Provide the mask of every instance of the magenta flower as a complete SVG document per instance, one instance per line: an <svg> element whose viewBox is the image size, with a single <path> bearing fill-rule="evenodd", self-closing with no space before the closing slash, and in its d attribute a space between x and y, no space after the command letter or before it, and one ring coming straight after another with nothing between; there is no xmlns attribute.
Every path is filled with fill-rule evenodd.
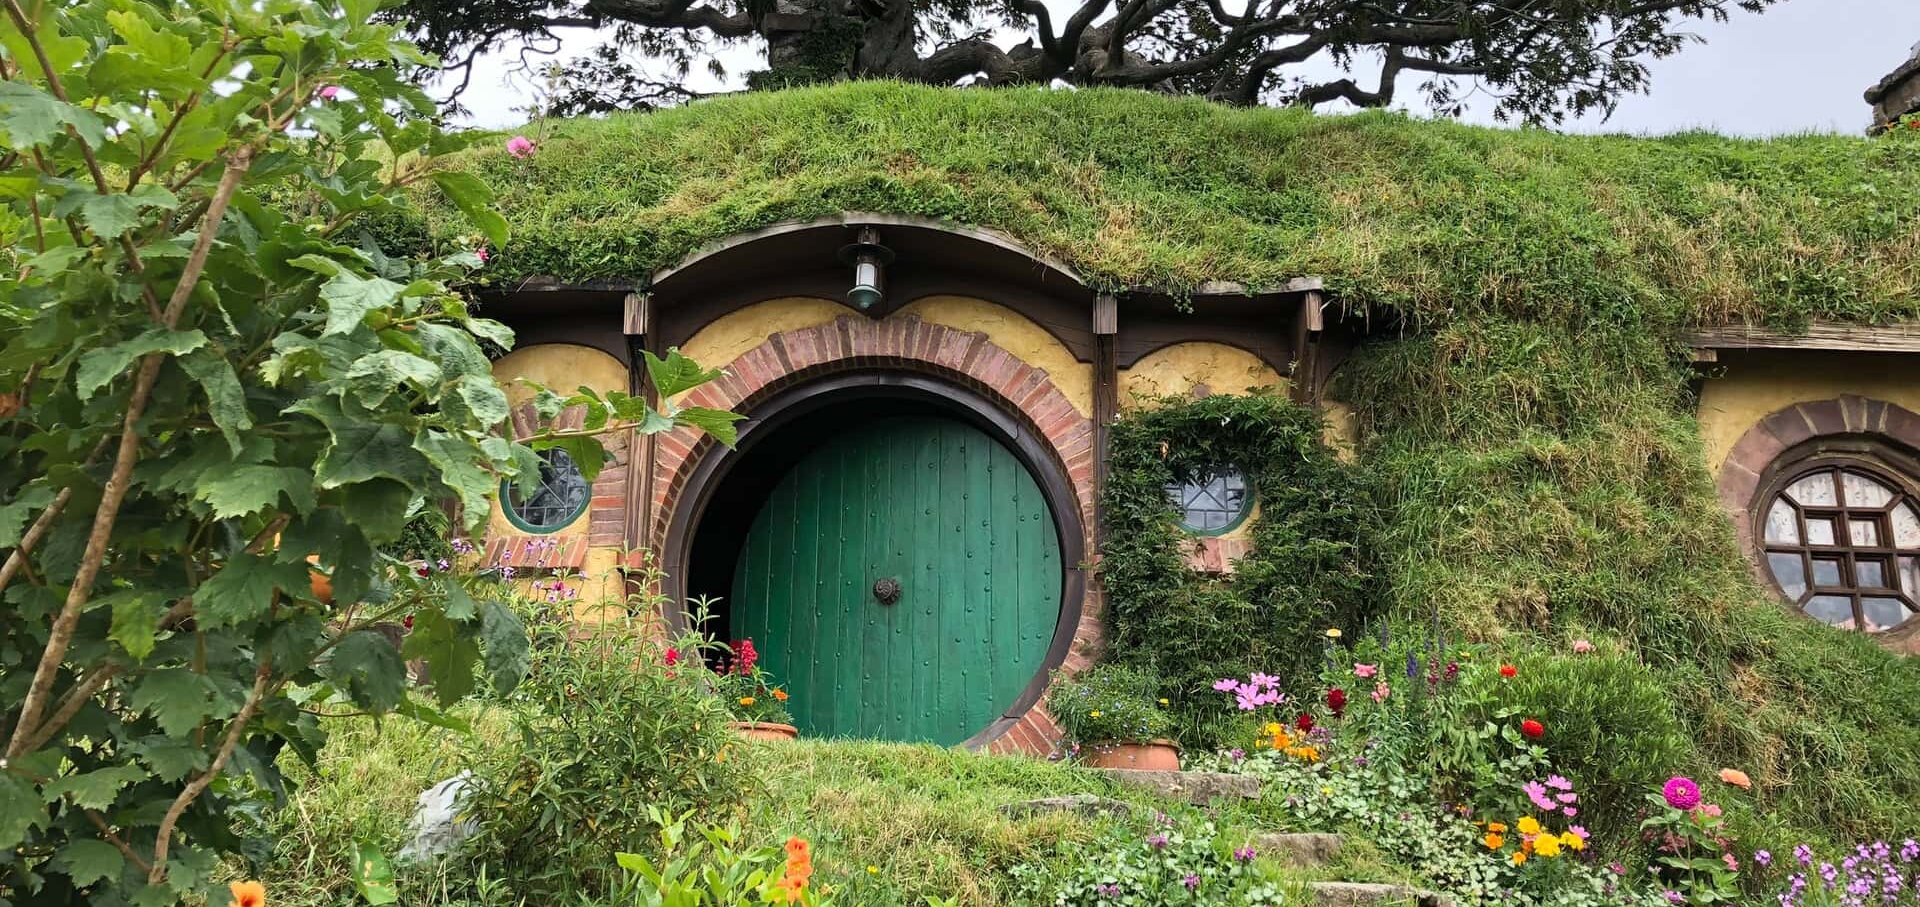
<svg viewBox="0 0 1920 907"><path fill-rule="evenodd" d="M484 246L480 246L475 249L475 256L483 263L487 262L490 258L491 254L488 248Z"/></svg>
<svg viewBox="0 0 1920 907"><path fill-rule="evenodd" d="M1146 838L1146 843L1151 847L1157 850L1163 849L1167 846L1169 839L1165 834L1156 833Z"/></svg>
<svg viewBox="0 0 1920 907"><path fill-rule="evenodd" d="M1196 890L1200 883L1200 877L1196 874L1188 874L1183 880L1183 885L1190 891Z"/></svg>
<svg viewBox="0 0 1920 907"><path fill-rule="evenodd" d="M320 89L317 96L323 100L332 101L338 96L340 89L338 85L327 85Z"/></svg>
<svg viewBox="0 0 1920 907"><path fill-rule="evenodd" d="M1253 672L1250 676L1251 683L1256 686L1272 689L1276 689L1279 684L1279 678L1274 675L1265 674L1260 672Z"/></svg>
<svg viewBox="0 0 1920 907"><path fill-rule="evenodd" d="M530 156L535 150L535 144L524 136L515 135L506 142L506 150L512 156L519 159L524 159Z"/></svg>
<svg viewBox="0 0 1920 907"><path fill-rule="evenodd" d="M1248 845L1235 850L1233 855L1235 860L1243 863L1252 861L1257 853L1255 847Z"/></svg>
<svg viewBox="0 0 1920 907"><path fill-rule="evenodd" d="M1697 783L1683 776L1674 776L1665 783L1662 792L1666 803L1672 808L1685 811L1698 806L1701 800L1701 793Z"/></svg>
<svg viewBox="0 0 1920 907"><path fill-rule="evenodd" d="M1544 785L1537 781L1530 781L1523 785L1523 791L1536 808L1546 811L1553 811L1556 807L1554 801L1550 798Z"/></svg>

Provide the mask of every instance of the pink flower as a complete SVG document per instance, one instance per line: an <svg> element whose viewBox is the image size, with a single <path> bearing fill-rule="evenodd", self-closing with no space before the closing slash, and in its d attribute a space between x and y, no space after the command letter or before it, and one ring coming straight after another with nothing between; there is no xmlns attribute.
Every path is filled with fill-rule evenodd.
<svg viewBox="0 0 1920 907"><path fill-rule="evenodd" d="M1378 668L1376 664L1367 664L1355 663L1353 670L1355 676L1361 678L1373 678L1377 674Z"/></svg>
<svg viewBox="0 0 1920 907"><path fill-rule="evenodd" d="M1250 682L1255 686L1269 688L1277 688L1279 683L1279 677L1272 675L1255 672L1250 675Z"/></svg>
<svg viewBox="0 0 1920 907"><path fill-rule="evenodd" d="M1595 647L1589 640L1583 639L1579 639L1572 642L1572 651L1577 654L1585 654L1593 652Z"/></svg>
<svg viewBox="0 0 1920 907"><path fill-rule="evenodd" d="M475 256L483 263L487 262L490 258L491 254L487 247L482 246L475 248Z"/></svg>
<svg viewBox="0 0 1920 907"><path fill-rule="evenodd" d="M1390 695L1390 687L1384 682L1377 682L1376 686L1371 695L1373 699L1376 703L1381 703Z"/></svg>
<svg viewBox="0 0 1920 907"><path fill-rule="evenodd" d="M1213 687L1216 691L1227 692L1232 692L1238 687L1239 682L1232 678L1223 678L1214 682Z"/></svg>
<svg viewBox="0 0 1920 907"><path fill-rule="evenodd" d="M1583 827L1579 825L1570 825L1567 831L1583 841L1587 840L1589 836L1587 830Z"/></svg>
<svg viewBox="0 0 1920 907"><path fill-rule="evenodd" d="M327 85L320 89L317 96L323 100L331 101L337 98L340 91L339 85Z"/></svg>
<svg viewBox="0 0 1920 907"><path fill-rule="evenodd" d="M1665 783L1662 790L1663 797L1669 806L1675 809L1686 811L1698 806L1701 800L1701 795L1698 785L1690 779L1683 776L1673 776Z"/></svg>
<svg viewBox="0 0 1920 907"><path fill-rule="evenodd" d="M1700 806L1700 812L1710 818L1719 818L1722 814L1722 809L1717 804L1707 803Z"/></svg>
<svg viewBox="0 0 1920 907"><path fill-rule="evenodd" d="M1737 872L1739 868L1739 864L1737 858L1730 852L1723 854L1723 860L1729 871L1733 871Z"/></svg>
<svg viewBox="0 0 1920 907"><path fill-rule="evenodd" d="M1555 804L1548 794L1544 785L1537 781L1530 781L1523 785L1523 791L1536 808L1543 810L1550 811L1555 808Z"/></svg>
<svg viewBox="0 0 1920 907"><path fill-rule="evenodd" d="M506 150L512 156L519 159L524 159L530 156L535 150L535 144L524 136L515 135L506 142Z"/></svg>

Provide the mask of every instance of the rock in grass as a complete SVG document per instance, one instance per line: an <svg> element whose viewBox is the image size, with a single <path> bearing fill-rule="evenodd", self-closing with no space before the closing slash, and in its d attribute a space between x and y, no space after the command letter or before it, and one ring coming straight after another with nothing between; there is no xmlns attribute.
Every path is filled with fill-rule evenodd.
<svg viewBox="0 0 1920 907"><path fill-rule="evenodd" d="M471 772L463 771L457 775L433 785L419 796L415 813L410 822L411 838L397 855L401 862L421 862L430 861L453 851L476 831L476 825L472 819L461 819L458 814L458 801L471 777Z"/></svg>
<svg viewBox="0 0 1920 907"><path fill-rule="evenodd" d="M1325 833L1271 833L1257 836L1253 842L1260 856L1270 857L1285 867L1299 869L1312 869L1328 866L1338 855L1344 842L1340 835Z"/></svg>
<svg viewBox="0 0 1920 907"><path fill-rule="evenodd" d="M1259 780L1251 776L1222 773L1120 769L1098 769L1108 777L1129 785L1146 788L1165 798L1204 805L1216 800L1257 799L1261 790Z"/></svg>
<svg viewBox="0 0 1920 907"><path fill-rule="evenodd" d="M1313 882L1308 885L1311 904L1317 907L1419 907L1455 907L1451 897L1402 885L1346 882Z"/></svg>
<svg viewBox="0 0 1920 907"><path fill-rule="evenodd" d="M1021 819L1055 813L1068 813L1089 818L1100 818L1110 816L1124 816L1132 812L1132 806L1124 802L1089 794L1075 794L1064 796L1036 799L1007 804L999 808L1002 814L1014 819Z"/></svg>

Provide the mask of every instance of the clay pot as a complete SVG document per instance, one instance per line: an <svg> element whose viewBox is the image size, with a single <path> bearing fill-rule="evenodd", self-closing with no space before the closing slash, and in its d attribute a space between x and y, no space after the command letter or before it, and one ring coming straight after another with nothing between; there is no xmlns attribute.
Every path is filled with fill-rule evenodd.
<svg viewBox="0 0 1920 907"><path fill-rule="evenodd" d="M333 590L330 576L315 569L310 569L310 590L317 601L328 604L332 604ZM316 568L319 564L319 555L308 555L307 561Z"/></svg>
<svg viewBox="0 0 1920 907"><path fill-rule="evenodd" d="M1173 740L1157 739L1147 742L1104 742L1083 747L1080 756L1082 763L1090 767L1136 770L1179 771L1180 766L1180 748Z"/></svg>
<svg viewBox="0 0 1920 907"><path fill-rule="evenodd" d="M782 741L796 739L799 731L794 725L766 722L736 722L729 722L729 726L742 736L751 740Z"/></svg>

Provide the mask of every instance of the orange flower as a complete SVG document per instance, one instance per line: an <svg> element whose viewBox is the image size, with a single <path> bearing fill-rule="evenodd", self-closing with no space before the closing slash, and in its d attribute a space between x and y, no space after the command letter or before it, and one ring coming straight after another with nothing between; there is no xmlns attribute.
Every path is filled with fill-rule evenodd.
<svg viewBox="0 0 1920 907"><path fill-rule="evenodd" d="M1523 850L1517 851L1512 855L1512 862L1516 865L1520 865L1527 862L1528 856L1527 852Z"/></svg>
<svg viewBox="0 0 1920 907"><path fill-rule="evenodd" d="M756 702L755 698L750 696L741 697L738 701L741 706L751 707Z"/></svg>
<svg viewBox="0 0 1920 907"><path fill-rule="evenodd" d="M789 695L782 689L777 688L772 691L772 695L777 701L784 702L789 699Z"/></svg>
<svg viewBox="0 0 1920 907"><path fill-rule="evenodd" d="M1745 772L1735 769L1728 768L1720 770L1718 777L1724 782L1744 790L1751 790L1752 782L1750 778Z"/></svg>
<svg viewBox="0 0 1920 907"><path fill-rule="evenodd" d="M1483 842L1489 850L1498 850L1502 848L1504 844L1504 839L1500 834L1490 832L1484 837Z"/></svg>
<svg viewBox="0 0 1920 907"><path fill-rule="evenodd" d="M1488 822L1486 825L1487 831L1495 833L1503 833L1508 831L1508 826L1500 822Z"/></svg>
<svg viewBox="0 0 1920 907"><path fill-rule="evenodd" d="M796 837L790 837L784 845L784 849L789 858L810 858L810 846L806 840Z"/></svg>
<svg viewBox="0 0 1920 907"><path fill-rule="evenodd" d="M233 899L228 907L263 907L266 903L266 891L264 885L260 882L252 880L231 882L229 887Z"/></svg>

